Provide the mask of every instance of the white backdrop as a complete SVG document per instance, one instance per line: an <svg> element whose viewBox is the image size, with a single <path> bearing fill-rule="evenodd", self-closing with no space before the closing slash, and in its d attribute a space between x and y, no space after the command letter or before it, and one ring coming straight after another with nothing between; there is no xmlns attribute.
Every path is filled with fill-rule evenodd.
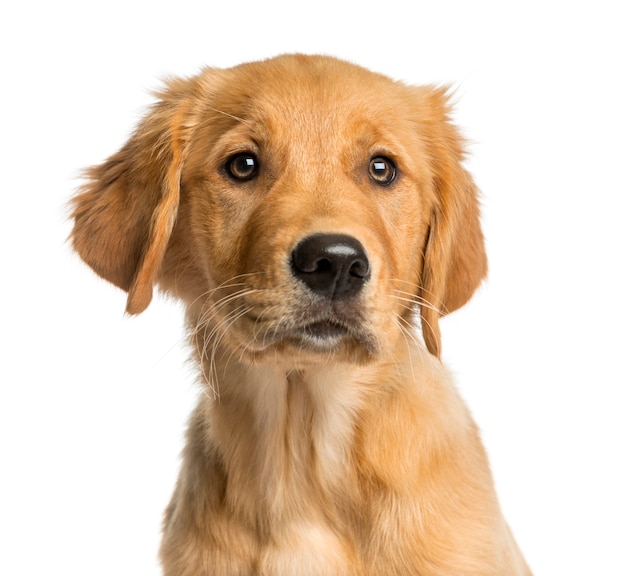
<svg viewBox="0 0 626 576"><path fill-rule="evenodd" d="M70 229L64 205L78 184L81 168L101 161L123 144L164 75L190 75L206 64L220 67L292 51L334 54L411 83L451 83L458 88L457 120L473 143L468 164L483 192L484 222L491 265L490 277L470 305L442 322L444 355L483 431L504 511L536 575L626 575L626 483L624 399L625 257L626 65L625 19L615 2L523 2L326 2L187 2L112 1L101 3L58 1L3 4L0 13L1 316L0 386L0 575L156 575L160 518L174 485L185 422L196 395L193 371L186 362L179 306L159 298L140 318L124 318L124 294L100 280L71 254L64 241Z"/></svg>

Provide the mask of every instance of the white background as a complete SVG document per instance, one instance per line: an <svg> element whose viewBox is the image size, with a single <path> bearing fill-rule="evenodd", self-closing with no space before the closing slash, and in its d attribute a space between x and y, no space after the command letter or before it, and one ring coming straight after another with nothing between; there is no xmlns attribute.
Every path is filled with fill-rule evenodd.
<svg viewBox="0 0 626 576"><path fill-rule="evenodd" d="M0 574L11 576L51 574L74 576L158 574L157 554L161 515L175 483L185 422L196 395L193 370L186 362L179 306L159 298L140 318L124 318L124 294L99 279L70 252L65 240L70 229L64 205L79 183L80 169L105 159L122 145L165 75L191 75L205 64L222 67L292 51L334 54L411 83L452 83L457 89L457 120L472 143L468 164L482 190L484 222L491 265L490 277L470 305L442 322L444 355L483 432L504 510L536 575L626 575L626 484L624 396L625 261L626 125L626 20L617 1L527 2L288 2L265 1L92 3L59 1L4 3L0 11L0 217L0 332Z"/></svg>

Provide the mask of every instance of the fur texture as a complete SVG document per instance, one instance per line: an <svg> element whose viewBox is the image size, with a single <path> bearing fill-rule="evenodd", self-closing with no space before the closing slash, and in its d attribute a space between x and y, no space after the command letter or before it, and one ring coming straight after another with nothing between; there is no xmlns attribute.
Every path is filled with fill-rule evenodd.
<svg viewBox="0 0 626 576"><path fill-rule="evenodd" d="M464 305L485 275L487 267L475 185L462 165L463 143L450 119L447 91L433 87L412 87L329 57L290 55L224 70L206 69L193 78L171 80L126 145L106 162L89 170L86 183L73 202L73 245L82 258L101 276L128 292L127 312L137 315L149 305L155 285L186 303L188 327L205 389L190 422L179 481L165 516L161 557L165 576L251 575L440 576L509 576L530 574L499 509L485 452L473 421L440 361L439 317ZM339 235L351 245L330 245L330 253L353 252L359 257L325 294L307 279L329 263L324 259L313 272L296 261L303 239Z"/></svg>

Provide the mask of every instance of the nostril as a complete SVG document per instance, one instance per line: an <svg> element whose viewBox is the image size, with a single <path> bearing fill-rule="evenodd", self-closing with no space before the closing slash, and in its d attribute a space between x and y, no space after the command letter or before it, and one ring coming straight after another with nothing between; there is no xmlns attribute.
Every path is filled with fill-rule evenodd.
<svg viewBox="0 0 626 576"><path fill-rule="evenodd" d="M315 268L311 272L321 273L328 272L332 271L332 262L328 259L324 258L319 260L315 264Z"/></svg>
<svg viewBox="0 0 626 576"><path fill-rule="evenodd" d="M367 278L369 274L369 263L365 260L360 259L356 259L352 264L350 268L349 272L352 276L363 279Z"/></svg>
<svg viewBox="0 0 626 576"><path fill-rule="evenodd" d="M321 257L317 258L315 255L310 253L310 246L299 246L299 249L295 250L293 254L293 262L297 271L304 273L321 273L330 270L332 266L331 261L327 258Z"/></svg>
<svg viewBox="0 0 626 576"><path fill-rule="evenodd" d="M370 275L370 266L367 256L363 247L357 239L347 235L335 234L315 234L301 240L292 252L292 270L295 276L306 284L309 289L318 294L330 298L342 298L356 295Z"/></svg>

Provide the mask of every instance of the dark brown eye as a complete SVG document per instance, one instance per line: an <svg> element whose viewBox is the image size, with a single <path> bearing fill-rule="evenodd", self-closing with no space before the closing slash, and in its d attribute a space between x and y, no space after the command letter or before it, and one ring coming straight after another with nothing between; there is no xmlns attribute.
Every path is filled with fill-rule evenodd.
<svg viewBox="0 0 626 576"><path fill-rule="evenodd" d="M259 164L257 157L253 153L247 152L242 152L234 155L228 159L225 165L225 170L230 177L236 180L243 182L251 180L258 174Z"/></svg>
<svg viewBox="0 0 626 576"><path fill-rule="evenodd" d="M396 179L397 173L397 169L393 161L384 156L376 156L371 159L369 163L369 176L375 183L381 186L388 186Z"/></svg>

